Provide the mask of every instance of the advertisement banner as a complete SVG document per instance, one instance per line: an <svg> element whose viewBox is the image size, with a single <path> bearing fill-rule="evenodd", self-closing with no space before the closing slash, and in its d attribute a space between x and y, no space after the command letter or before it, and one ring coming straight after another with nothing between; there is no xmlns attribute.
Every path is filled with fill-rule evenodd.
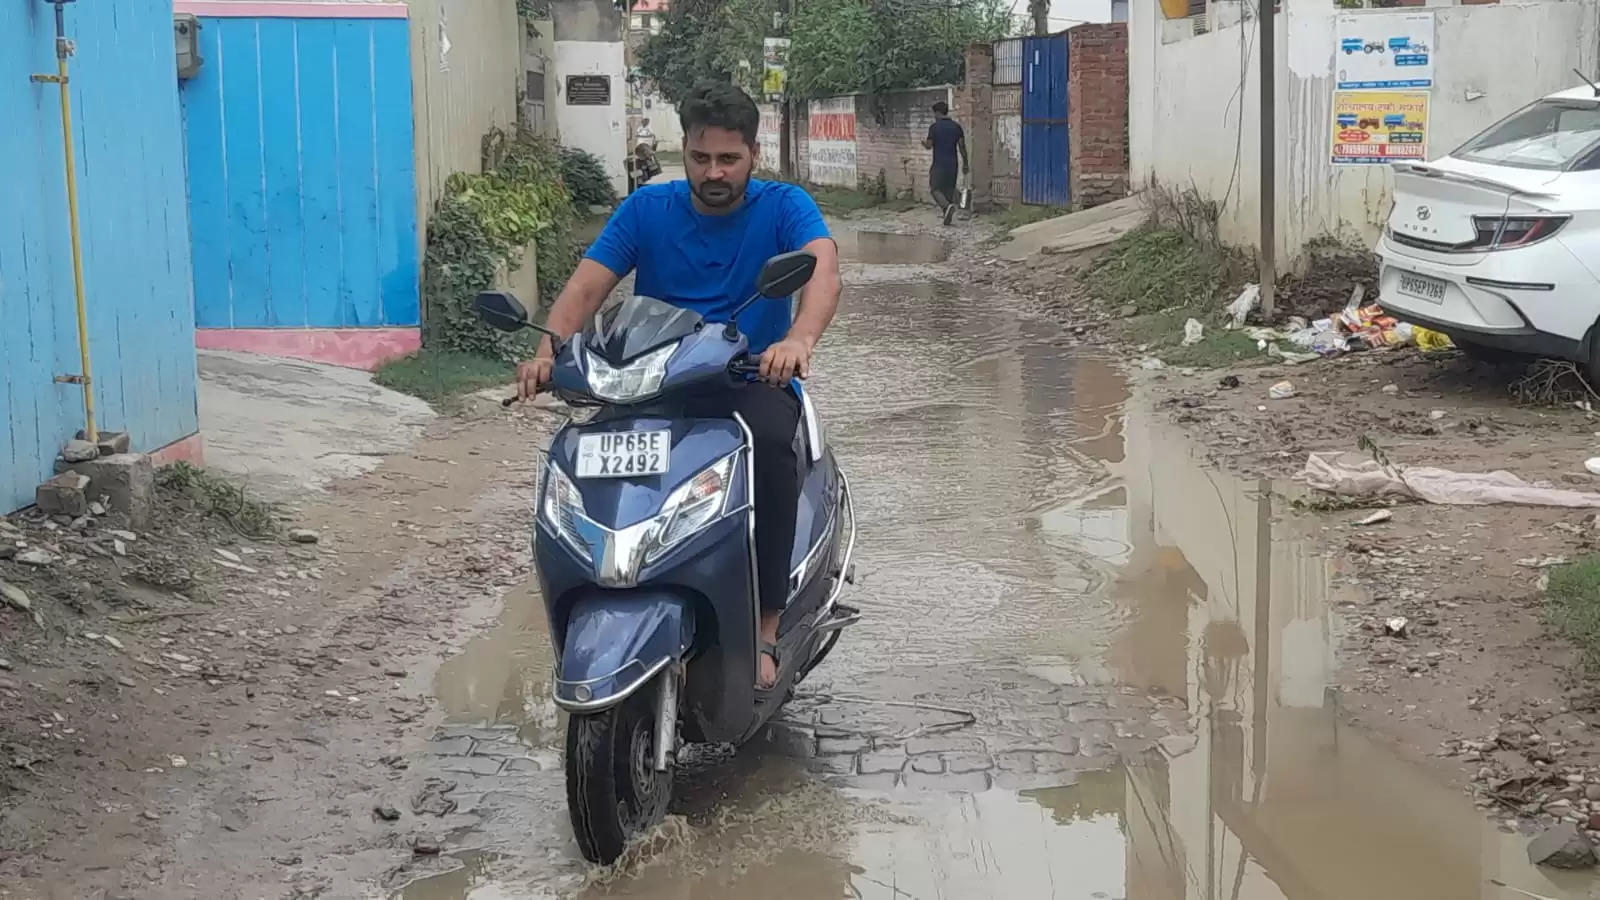
<svg viewBox="0 0 1600 900"><path fill-rule="evenodd" d="M1362 90L1396 88L1428 88L1434 85L1435 55L1435 21L1433 12L1398 14L1344 14L1337 18L1337 45L1335 49L1336 89L1341 90Z"/></svg>
<svg viewBox="0 0 1600 900"><path fill-rule="evenodd" d="M810 102L808 122L808 180L815 184L851 188L858 187L855 96L848 96Z"/></svg>
<svg viewBox="0 0 1600 900"><path fill-rule="evenodd" d="M760 121L758 135L758 154L757 167L759 171L776 173L781 168L781 109L777 104L765 103L757 105L760 111Z"/></svg>
<svg viewBox="0 0 1600 900"><path fill-rule="evenodd" d="M1336 91L1334 95L1332 131L1332 162L1336 165L1386 164L1401 161L1424 161L1427 157L1429 93L1422 91Z"/></svg>
<svg viewBox="0 0 1600 900"><path fill-rule="evenodd" d="M763 44L763 68L762 93L769 99L781 98L786 89L786 60L790 43L788 38L765 38Z"/></svg>

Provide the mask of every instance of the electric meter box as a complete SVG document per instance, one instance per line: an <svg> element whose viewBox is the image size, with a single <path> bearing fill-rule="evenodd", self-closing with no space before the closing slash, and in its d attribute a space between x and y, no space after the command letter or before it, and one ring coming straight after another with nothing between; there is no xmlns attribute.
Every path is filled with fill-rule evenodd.
<svg viewBox="0 0 1600 900"><path fill-rule="evenodd" d="M177 74L180 79L191 79L198 73L203 64L199 46L199 34L201 26L197 16L187 13L175 13L174 18L174 27Z"/></svg>

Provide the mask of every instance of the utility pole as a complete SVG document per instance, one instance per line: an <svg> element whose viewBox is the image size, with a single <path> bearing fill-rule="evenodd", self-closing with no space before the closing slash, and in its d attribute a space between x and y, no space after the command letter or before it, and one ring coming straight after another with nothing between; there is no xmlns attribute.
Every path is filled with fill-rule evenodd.
<svg viewBox="0 0 1600 900"><path fill-rule="evenodd" d="M1260 229L1259 282L1263 317L1270 323L1274 316L1276 269L1275 251L1276 245L1276 206L1275 201L1276 179L1276 141L1275 108L1276 86L1275 21L1275 0L1257 0L1259 5L1258 24L1260 108L1258 117L1260 132L1260 178L1259 195Z"/></svg>
<svg viewBox="0 0 1600 900"><path fill-rule="evenodd" d="M780 171L784 179L791 181L796 180L796 170L793 147L793 105L788 87L788 79L786 70L783 95L780 101ZM777 29L782 37L789 37L792 33L791 25L794 8L794 0L783 0L783 6L781 27ZM787 71L787 49L784 56Z"/></svg>

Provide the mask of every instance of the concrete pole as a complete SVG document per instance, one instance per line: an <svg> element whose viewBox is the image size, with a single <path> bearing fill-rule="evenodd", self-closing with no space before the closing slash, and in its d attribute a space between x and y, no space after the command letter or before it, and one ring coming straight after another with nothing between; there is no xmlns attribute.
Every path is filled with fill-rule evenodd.
<svg viewBox="0 0 1600 900"><path fill-rule="evenodd" d="M1276 179L1276 150L1275 99L1276 95L1275 0L1257 0L1259 5L1258 22L1260 109L1259 113L1260 143L1260 216L1259 281L1263 317L1270 323L1274 318L1276 271L1276 206L1275 201Z"/></svg>

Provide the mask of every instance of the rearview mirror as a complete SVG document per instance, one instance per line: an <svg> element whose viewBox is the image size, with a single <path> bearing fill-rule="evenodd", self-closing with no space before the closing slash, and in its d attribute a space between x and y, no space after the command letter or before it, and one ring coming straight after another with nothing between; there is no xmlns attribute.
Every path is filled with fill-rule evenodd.
<svg viewBox="0 0 1600 900"><path fill-rule="evenodd" d="M529 326L527 311L512 293L501 291L485 291L478 294L476 298L476 308L480 319L493 328L507 332L514 332Z"/></svg>
<svg viewBox="0 0 1600 900"><path fill-rule="evenodd" d="M757 282L759 293L764 297L771 299L788 297L806 285L811 278L817 265L817 259L811 252L801 250L775 256L766 261Z"/></svg>

